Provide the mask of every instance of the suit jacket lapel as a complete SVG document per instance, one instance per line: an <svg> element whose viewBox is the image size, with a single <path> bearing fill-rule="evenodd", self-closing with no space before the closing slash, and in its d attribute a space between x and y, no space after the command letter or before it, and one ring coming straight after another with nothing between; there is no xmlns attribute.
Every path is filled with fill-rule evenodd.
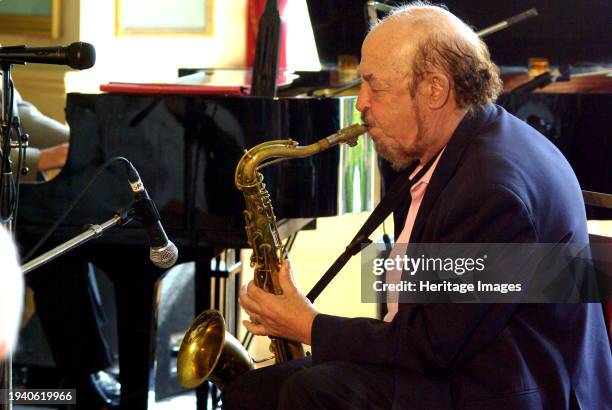
<svg viewBox="0 0 612 410"><path fill-rule="evenodd" d="M487 120L490 114L493 109L492 105L487 105L474 112L468 113L460 123L447 145L430 180L428 187L420 207L411 233L410 242L420 242L429 214L441 192L453 175L455 170L458 165L465 150L471 141L471 137Z"/></svg>

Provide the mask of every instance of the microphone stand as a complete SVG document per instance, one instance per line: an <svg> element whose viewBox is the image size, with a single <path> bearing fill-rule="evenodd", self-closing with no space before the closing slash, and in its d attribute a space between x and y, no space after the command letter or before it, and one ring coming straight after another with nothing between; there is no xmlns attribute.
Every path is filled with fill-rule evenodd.
<svg viewBox="0 0 612 410"><path fill-rule="evenodd" d="M13 106L12 102L13 96L11 73L12 64L4 61L0 61L0 65L2 78L2 86L1 95L2 99L0 125L1 148L0 183L0 222L11 234L13 227L13 221L15 209L15 195L13 181L12 169L10 157L10 153L13 145L11 137L12 129L12 110Z"/></svg>
<svg viewBox="0 0 612 410"><path fill-rule="evenodd" d="M89 226L86 231L74 237L26 263L21 266L22 273L26 274L58 257L67 252L87 242L92 239L100 237L105 232L109 229L115 226L124 226L132 220L134 212L133 207L126 211L122 210L116 211L112 218L102 223Z"/></svg>
<svg viewBox="0 0 612 410"><path fill-rule="evenodd" d="M476 33L478 36L482 38L487 36L498 31L508 28L508 27L524 20L530 18L538 16L538 12L536 8L532 8L493 25L481 30Z"/></svg>
<svg viewBox="0 0 612 410"><path fill-rule="evenodd" d="M12 145L11 135L12 127L13 89L11 76L12 62L0 61L0 66L2 78L2 88L0 94L2 99L0 123L1 158L0 171L0 224L12 235L13 234L16 199L10 156ZM0 385L0 390L6 399L12 388L12 355L8 352L2 364L2 379ZM1 406L1 410L12 410L12 403L8 400L3 400Z"/></svg>

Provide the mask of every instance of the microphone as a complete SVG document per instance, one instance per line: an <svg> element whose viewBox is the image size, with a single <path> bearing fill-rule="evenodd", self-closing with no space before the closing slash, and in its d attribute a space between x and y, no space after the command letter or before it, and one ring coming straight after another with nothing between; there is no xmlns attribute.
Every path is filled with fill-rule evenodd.
<svg viewBox="0 0 612 410"><path fill-rule="evenodd" d="M159 213L154 203L150 198L144 186L136 169L130 163L127 167L128 180L135 197L134 210L141 220L149 237L150 249L150 258L153 264L160 268L170 268L176 263L178 256L178 250L174 243L169 240L161 224Z"/></svg>
<svg viewBox="0 0 612 410"><path fill-rule="evenodd" d="M81 42L76 42L64 47L45 47L27 48L23 45L15 46L0 47L0 61L18 64L33 63L67 65L75 69L87 69L93 66L96 58L95 49L92 44Z"/></svg>

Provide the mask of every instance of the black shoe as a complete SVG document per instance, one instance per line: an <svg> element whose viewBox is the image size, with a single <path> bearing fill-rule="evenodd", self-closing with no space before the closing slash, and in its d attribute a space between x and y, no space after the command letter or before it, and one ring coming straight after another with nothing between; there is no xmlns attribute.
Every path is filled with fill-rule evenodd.
<svg viewBox="0 0 612 410"><path fill-rule="evenodd" d="M95 392L105 404L110 408L118 408L119 404L121 389L121 385L114 376L107 372L103 371L98 371L98 372L91 374L91 384Z"/></svg>
<svg viewBox="0 0 612 410"><path fill-rule="evenodd" d="M63 380L62 388L71 389L76 389L76 404L72 405L67 405L61 410L113 410L119 408L120 390L120 383L111 375L103 370L98 372L85 375L76 379L68 378Z"/></svg>

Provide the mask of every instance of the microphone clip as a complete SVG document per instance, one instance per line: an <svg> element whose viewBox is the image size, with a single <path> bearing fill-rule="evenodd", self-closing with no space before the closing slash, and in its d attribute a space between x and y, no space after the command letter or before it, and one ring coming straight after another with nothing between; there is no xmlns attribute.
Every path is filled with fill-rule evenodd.
<svg viewBox="0 0 612 410"><path fill-rule="evenodd" d="M133 205L128 208L129 209L123 209L123 208L115 210L115 215L120 218L121 222L120 222L119 226L124 226L128 224L134 219L135 215L135 210L133 206Z"/></svg>
<svg viewBox="0 0 612 410"><path fill-rule="evenodd" d="M160 221L161 219L159 212L154 202L147 196L142 196L133 202L131 206L135 212L134 219L141 223L145 226L150 226Z"/></svg>

